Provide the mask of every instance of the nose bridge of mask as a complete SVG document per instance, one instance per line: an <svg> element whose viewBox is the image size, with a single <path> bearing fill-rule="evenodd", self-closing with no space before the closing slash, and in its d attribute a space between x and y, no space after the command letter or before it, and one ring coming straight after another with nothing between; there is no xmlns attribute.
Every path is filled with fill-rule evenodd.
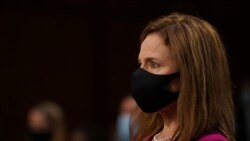
<svg viewBox="0 0 250 141"><path fill-rule="evenodd" d="M170 74L164 74L166 75L158 74L154 74L147 71L141 68L140 68L136 70L133 75L137 77L137 79L138 79L142 82L149 81L154 84L161 83L168 83L170 82L179 75L179 72L174 73Z"/></svg>
<svg viewBox="0 0 250 141"><path fill-rule="evenodd" d="M157 89L163 89L167 88L169 83L175 78L179 75L179 72L171 74L163 75L154 74L147 71L143 69L139 68L133 73L132 78L132 82L135 82L138 88L144 87L144 89L151 89L149 88L153 87Z"/></svg>

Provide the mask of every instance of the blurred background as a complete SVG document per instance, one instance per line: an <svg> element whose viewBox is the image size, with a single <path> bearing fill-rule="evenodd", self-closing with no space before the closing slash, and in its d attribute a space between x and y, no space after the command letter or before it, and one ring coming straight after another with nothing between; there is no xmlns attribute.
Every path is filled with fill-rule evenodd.
<svg viewBox="0 0 250 141"><path fill-rule="evenodd" d="M79 138L79 134L90 128L89 132L100 135L99 141L106 141L117 140L117 123L122 110L121 105L124 98L129 95L130 81L130 75L137 67L137 56L139 49L139 34L148 22L162 15L166 15L172 12L181 12L198 16L205 19L217 28L222 37L228 53L235 95L235 100L237 104L238 132L237 138L241 141L250 140L249 135L250 127L249 105L250 86L249 79L250 72L249 55L250 11L247 2L236 0L226 0L222 1L210 0L203 1L191 0L69 0L1 0L0 5L0 117L0 141L26 141L26 136L28 132L27 117L32 109L37 103L47 100L52 101L59 105L64 114L65 128L68 133L69 138Z"/></svg>

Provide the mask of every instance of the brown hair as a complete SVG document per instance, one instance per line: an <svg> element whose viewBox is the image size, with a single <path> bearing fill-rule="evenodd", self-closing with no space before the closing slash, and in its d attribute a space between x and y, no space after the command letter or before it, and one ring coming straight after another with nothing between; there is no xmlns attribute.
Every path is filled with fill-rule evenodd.
<svg viewBox="0 0 250 141"><path fill-rule="evenodd" d="M217 130L221 132L231 141L235 140L234 137L235 127L234 106L232 98L232 92L230 74L225 50L222 42L215 28L204 20L190 15L174 13L171 15L157 19L149 24L143 31L141 35L141 43L150 33L159 33L164 38L166 45L170 48L171 52L176 59L180 70L180 78L181 86L180 93L177 104L177 114L180 134L177 139L179 141L189 141L197 138L203 134ZM134 137L135 141L142 141L160 131L163 127L163 121L160 115L157 113L150 114L144 113L138 108L132 115L131 129L136 129Z"/></svg>
<svg viewBox="0 0 250 141"><path fill-rule="evenodd" d="M45 101L35 106L32 110L38 111L42 113L43 113L47 120L49 124L52 131L53 136L52 137L52 141L64 141L65 139L65 132L64 121L63 112L60 106L53 102L47 101Z"/></svg>

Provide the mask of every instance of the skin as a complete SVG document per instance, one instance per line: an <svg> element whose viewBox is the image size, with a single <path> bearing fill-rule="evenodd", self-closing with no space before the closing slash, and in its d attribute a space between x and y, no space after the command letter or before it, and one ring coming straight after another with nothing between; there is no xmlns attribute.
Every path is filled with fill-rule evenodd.
<svg viewBox="0 0 250 141"><path fill-rule="evenodd" d="M142 42L138 59L141 68L151 73L156 74L164 75L167 74L171 74L179 71L178 65L176 60L171 53L170 49L169 48L164 42L164 40L159 33L152 33L147 36L143 42ZM168 137L173 135L176 130L178 126L177 117L177 104L176 102L172 102L172 103L165 107L159 111L158 111L162 117L164 121L164 126L162 130L159 134L159 139L162 138ZM169 91L173 92L177 92L180 91L180 81L179 77L177 77L170 83L168 87Z"/></svg>
<svg viewBox="0 0 250 141"><path fill-rule="evenodd" d="M47 120L44 114L41 112L37 110L31 110L28 116L28 124L29 128L33 129L37 131L47 131L49 129L49 125Z"/></svg>
<svg viewBox="0 0 250 141"><path fill-rule="evenodd" d="M123 98L120 104L120 112L125 113L131 113L134 109L136 107L136 103L132 97L130 96L126 96L128 97Z"/></svg>

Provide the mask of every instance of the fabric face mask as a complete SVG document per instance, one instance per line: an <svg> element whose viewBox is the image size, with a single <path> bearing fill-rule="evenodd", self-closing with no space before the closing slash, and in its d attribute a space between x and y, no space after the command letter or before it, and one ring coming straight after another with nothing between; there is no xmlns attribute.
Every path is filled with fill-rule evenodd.
<svg viewBox="0 0 250 141"><path fill-rule="evenodd" d="M150 73L143 69L139 68L132 74L131 83L131 90L132 96L135 100L137 104L141 109L143 111L147 113L151 113L156 112L178 99L179 93L170 92L167 88L169 84L170 84L172 80L179 76L179 72L171 74L165 75L158 75Z"/></svg>
<svg viewBox="0 0 250 141"><path fill-rule="evenodd" d="M35 131L31 129L29 133L30 139L33 141L50 141L52 138L52 133L48 131L44 132L41 132Z"/></svg>

